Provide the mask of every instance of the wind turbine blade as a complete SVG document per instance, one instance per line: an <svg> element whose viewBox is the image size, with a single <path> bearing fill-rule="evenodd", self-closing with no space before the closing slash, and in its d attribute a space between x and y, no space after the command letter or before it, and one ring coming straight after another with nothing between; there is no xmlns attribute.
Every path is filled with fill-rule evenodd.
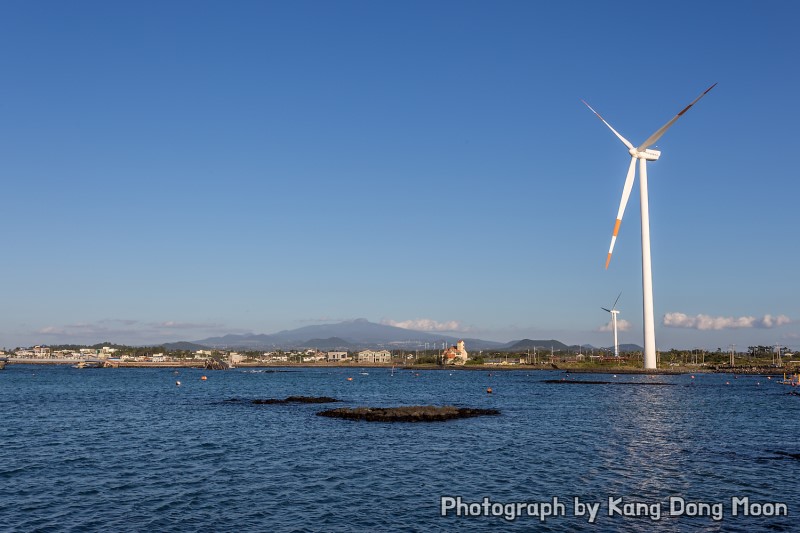
<svg viewBox="0 0 800 533"><path fill-rule="evenodd" d="M616 305L618 301L621 296L621 292L620 292L612 307L612 309L616 309Z"/></svg>
<svg viewBox="0 0 800 533"><path fill-rule="evenodd" d="M605 311L610 313L611 311L612 310L602 307L600 308Z"/></svg>
<svg viewBox="0 0 800 533"><path fill-rule="evenodd" d="M662 127L653 134L637 148L637 151L642 151L646 149L656 142L672 125L696 103L718 84L715 83L707 89L699 96Z"/></svg>
<svg viewBox="0 0 800 533"><path fill-rule="evenodd" d="M594 110L585 100L581 100L609 129L625 144L625 146L632 150L634 149L633 145L613 128L610 124L603 119L601 115Z"/></svg>
<svg viewBox="0 0 800 533"><path fill-rule="evenodd" d="M610 246L606 261L605 268L607 269L610 262L613 250L626 205L630 196L634 180L635 172L636 158L632 157L624 186L620 205L613 232Z"/></svg>

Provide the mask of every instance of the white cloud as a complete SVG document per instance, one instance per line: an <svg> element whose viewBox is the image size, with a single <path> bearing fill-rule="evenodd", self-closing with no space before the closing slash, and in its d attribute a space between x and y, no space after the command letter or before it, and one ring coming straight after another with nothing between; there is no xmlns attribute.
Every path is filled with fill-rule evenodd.
<svg viewBox="0 0 800 533"><path fill-rule="evenodd" d="M689 316L683 313L674 312L665 314L663 321L663 325L668 327L683 328L702 330L713 330L732 329L753 328L768 329L788 324L792 322L790 318L784 315L773 316L768 314L760 318L751 316L733 317L715 317L703 314L699 314L695 316Z"/></svg>
<svg viewBox="0 0 800 533"><path fill-rule="evenodd" d="M440 322L430 319L417 319L401 321L396 321L389 319L383 319L380 324L388 325L405 329L420 331L435 332L464 332L470 329L464 326L457 321L452 321Z"/></svg>
<svg viewBox="0 0 800 533"><path fill-rule="evenodd" d="M304 323L313 323L315 324L327 322L334 322L336 323L350 321L354 319L350 318L337 318L326 316L315 318L306 318L296 319L295 322Z"/></svg>
<svg viewBox="0 0 800 533"><path fill-rule="evenodd" d="M631 330L631 323L624 319L617 319L617 332L626 331ZM598 332L613 332L613 324L610 320L607 324L597 329Z"/></svg>
<svg viewBox="0 0 800 533"><path fill-rule="evenodd" d="M221 327L221 324L207 323L187 323L172 321L164 321L166 322L154 323L152 325L153 327L159 329L212 329Z"/></svg>

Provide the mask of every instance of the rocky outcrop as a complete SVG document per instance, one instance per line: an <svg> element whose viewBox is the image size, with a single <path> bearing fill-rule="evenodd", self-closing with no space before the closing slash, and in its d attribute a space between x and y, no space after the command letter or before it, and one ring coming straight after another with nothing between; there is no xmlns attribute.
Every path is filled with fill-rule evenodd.
<svg viewBox="0 0 800 533"><path fill-rule="evenodd" d="M403 407L373 408L369 407L351 408L340 408L320 412L316 415L337 418L384 422L422 422L443 421L452 419L491 415L500 415L499 411L494 409L460 408L453 406L407 406Z"/></svg>
<svg viewBox="0 0 800 533"><path fill-rule="evenodd" d="M291 396L284 399L260 399L252 400L252 404L282 404L295 403L314 404L340 402L341 401L331 397L324 397Z"/></svg>
<svg viewBox="0 0 800 533"><path fill-rule="evenodd" d="M221 360L217 359L207 359L204 364L204 369L209 370L227 370L231 367L229 364Z"/></svg>

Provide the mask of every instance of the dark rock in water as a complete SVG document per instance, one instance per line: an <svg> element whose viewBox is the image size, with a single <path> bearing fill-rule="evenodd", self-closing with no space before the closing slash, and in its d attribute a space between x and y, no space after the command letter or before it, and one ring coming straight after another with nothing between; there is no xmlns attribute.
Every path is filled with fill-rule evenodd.
<svg viewBox="0 0 800 533"><path fill-rule="evenodd" d="M260 399L252 400L252 404L276 404L299 403L313 404L338 402L341 401L331 397L317 397L295 396L291 396L284 399Z"/></svg>
<svg viewBox="0 0 800 533"><path fill-rule="evenodd" d="M216 359L207 359L204 364L204 369L209 370L229 370L229 364L223 361Z"/></svg>
<svg viewBox="0 0 800 533"><path fill-rule="evenodd" d="M780 451L774 451L775 454L785 457L797 460L800 460L800 454L796 453L792 453Z"/></svg>
<svg viewBox="0 0 800 533"><path fill-rule="evenodd" d="M460 408L453 406L408 406L406 407L376 408L363 407L359 408L341 408L323 411L316 414L320 416L358 420L388 422L419 422L442 421L452 419L501 414L497 409Z"/></svg>

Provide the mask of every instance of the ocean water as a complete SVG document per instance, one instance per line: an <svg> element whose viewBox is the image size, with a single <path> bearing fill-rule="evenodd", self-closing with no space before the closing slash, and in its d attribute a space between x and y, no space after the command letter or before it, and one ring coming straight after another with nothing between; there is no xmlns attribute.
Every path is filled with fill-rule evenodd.
<svg viewBox="0 0 800 533"><path fill-rule="evenodd" d="M379 369L308 368L283 371L162 369L75 369L68 367L9 365L0 375L0 531L460 531L650 531L800 531L800 398L772 379L726 375L658 376L567 375L557 372L418 371ZM342 400L336 407L444 404L500 409L501 415L433 423L368 423L315 416L328 405L255 405L245 400L287 397L291 395L332 396ZM544 383L561 378L621 382L656 382L670 385L584 385ZM598 506L594 522L576 513L575 499ZM462 517L451 508L442 516L443 497L446 505L461 500ZM733 498L748 502L733 516ZM763 516L779 509L784 504L789 516ZM489 516L463 516L485 508ZM553 516L543 516L555 500L564 507L552 506Z"/></svg>

